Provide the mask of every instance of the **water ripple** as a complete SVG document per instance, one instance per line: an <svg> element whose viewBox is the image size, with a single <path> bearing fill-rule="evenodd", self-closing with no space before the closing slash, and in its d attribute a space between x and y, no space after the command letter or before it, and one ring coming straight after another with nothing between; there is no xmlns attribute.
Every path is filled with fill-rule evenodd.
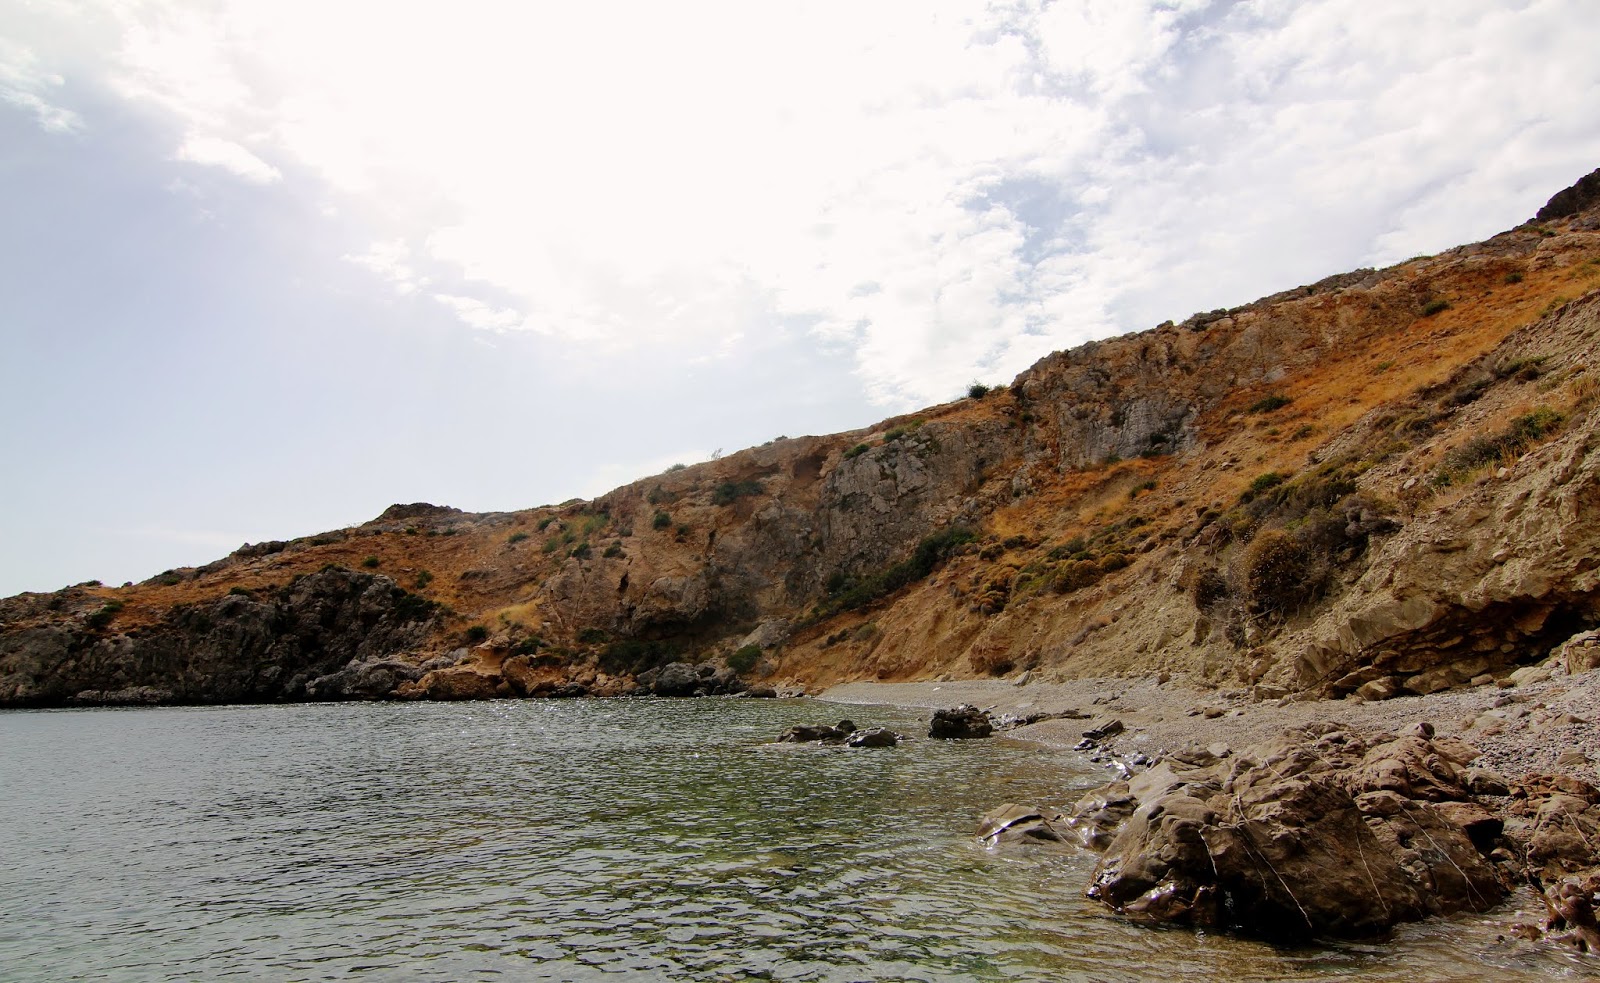
<svg viewBox="0 0 1600 983"><path fill-rule="evenodd" d="M1282 950L1223 938L1133 929L1080 896L1093 858L1058 854L992 855L967 839L981 810L1009 799L1063 805L1101 777L1088 763L1002 742L918 742L892 750L858 751L763 744L787 726L830 715L805 702L694 700L268 707L0 714L0 850L0 964L9 980L399 979L648 980L938 981L1024 979L1169 981L1178 975L1245 980L1476 978L1488 964L1503 979L1549 978L1573 969L1564 958L1461 944L1445 924L1410 928L1395 945ZM922 719L901 710L852 708L863 721L916 732Z"/></svg>

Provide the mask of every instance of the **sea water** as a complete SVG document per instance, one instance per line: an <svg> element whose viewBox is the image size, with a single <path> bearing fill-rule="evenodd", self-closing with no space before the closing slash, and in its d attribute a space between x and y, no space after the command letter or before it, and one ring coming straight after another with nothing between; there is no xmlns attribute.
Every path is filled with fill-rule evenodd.
<svg viewBox="0 0 1600 983"><path fill-rule="evenodd" d="M892 750L771 744L788 725L851 719L922 737L927 712L794 701L703 699L267 706L0 712L0 980L793 980L797 981L1096 980L1548 979L1585 973L1583 962L1553 949L1495 942L1496 917L1439 921L1403 929L1392 942L1283 949L1218 935L1134 927L1082 897L1095 857L1065 849L986 850L971 839L981 813L1006 801L1061 807L1109 776L1089 760L1011 741L913 741Z"/></svg>

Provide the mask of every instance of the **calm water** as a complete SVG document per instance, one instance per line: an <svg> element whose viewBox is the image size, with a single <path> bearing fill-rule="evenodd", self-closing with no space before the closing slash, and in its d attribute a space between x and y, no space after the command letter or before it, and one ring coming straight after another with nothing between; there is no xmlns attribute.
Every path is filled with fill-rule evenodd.
<svg viewBox="0 0 1600 983"><path fill-rule="evenodd" d="M926 716L914 711L783 701L684 700L381 704L0 713L0 977L9 980L878 980L1387 980L1550 979L1583 974L1576 960L1551 952L1495 944L1473 921L1409 928L1394 944L1285 951L1228 938L1131 928L1080 898L1093 858L1053 853L993 855L968 839L983 810L1008 799L1062 805L1103 776L1088 763L1004 741L920 742L892 750L852 750L761 746L791 723L851 719L924 734Z"/></svg>

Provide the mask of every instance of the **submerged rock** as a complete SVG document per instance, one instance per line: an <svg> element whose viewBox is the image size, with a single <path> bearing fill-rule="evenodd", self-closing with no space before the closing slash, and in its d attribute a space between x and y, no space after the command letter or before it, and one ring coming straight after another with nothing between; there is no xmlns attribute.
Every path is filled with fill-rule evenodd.
<svg viewBox="0 0 1600 983"><path fill-rule="evenodd" d="M1061 844L1066 840L1038 807L1013 804L1005 804L984 815L975 834L977 839L989 846L997 846L1031 844Z"/></svg>

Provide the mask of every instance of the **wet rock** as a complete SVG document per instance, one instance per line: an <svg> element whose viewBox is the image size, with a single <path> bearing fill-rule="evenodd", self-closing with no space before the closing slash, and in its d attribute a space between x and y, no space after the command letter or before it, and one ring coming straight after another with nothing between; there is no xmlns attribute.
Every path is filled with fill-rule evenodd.
<svg viewBox="0 0 1600 983"><path fill-rule="evenodd" d="M902 739L901 735L883 728L876 727L853 731L844 741L845 747L860 748L878 748L895 747Z"/></svg>
<svg viewBox="0 0 1600 983"><path fill-rule="evenodd" d="M935 710L930 723L929 737L948 739L972 739L989 737L995 729L987 713L967 703L954 708Z"/></svg>
<svg viewBox="0 0 1600 983"><path fill-rule="evenodd" d="M1082 739L1074 747L1078 750L1087 750L1109 738L1117 735L1125 731L1125 726L1121 720L1113 718L1101 722L1082 732Z"/></svg>
<svg viewBox="0 0 1600 983"><path fill-rule="evenodd" d="M1064 838L1037 807L1013 804L1005 804L985 814L982 818L975 835L978 840L990 847L1033 844L1059 844L1064 842Z"/></svg>
<svg viewBox="0 0 1600 983"><path fill-rule="evenodd" d="M1087 894L1137 920L1225 929L1279 940L1326 936L1359 937L1381 934L1396 923L1458 910L1484 910L1504 897L1505 888L1478 844L1496 836L1495 818L1469 801L1455 757L1420 735L1367 744L1333 724L1313 725L1210 766L1194 768L1169 760L1101 794L1131 797L1137 805L1107 849Z"/></svg>
<svg viewBox="0 0 1600 983"><path fill-rule="evenodd" d="M1079 799L1072 809L1061 817L1061 823L1069 829L1080 845L1097 852L1105 851L1122 825L1133 813L1137 803L1126 781L1118 781L1092 791Z"/></svg>
<svg viewBox="0 0 1600 983"><path fill-rule="evenodd" d="M856 730L856 725L847 719L840 721L837 725L815 724L804 724L791 727L778 737L778 743L844 743Z"/></svg>
<svg viewBox="0 0 1600 983"><path fill-rule="evenodd" d="M701 677L697 667L686 663L674 662L661 666L650 686L651 691L655 696L672 697L682 697L693 696L701 686Z"/></svg>

